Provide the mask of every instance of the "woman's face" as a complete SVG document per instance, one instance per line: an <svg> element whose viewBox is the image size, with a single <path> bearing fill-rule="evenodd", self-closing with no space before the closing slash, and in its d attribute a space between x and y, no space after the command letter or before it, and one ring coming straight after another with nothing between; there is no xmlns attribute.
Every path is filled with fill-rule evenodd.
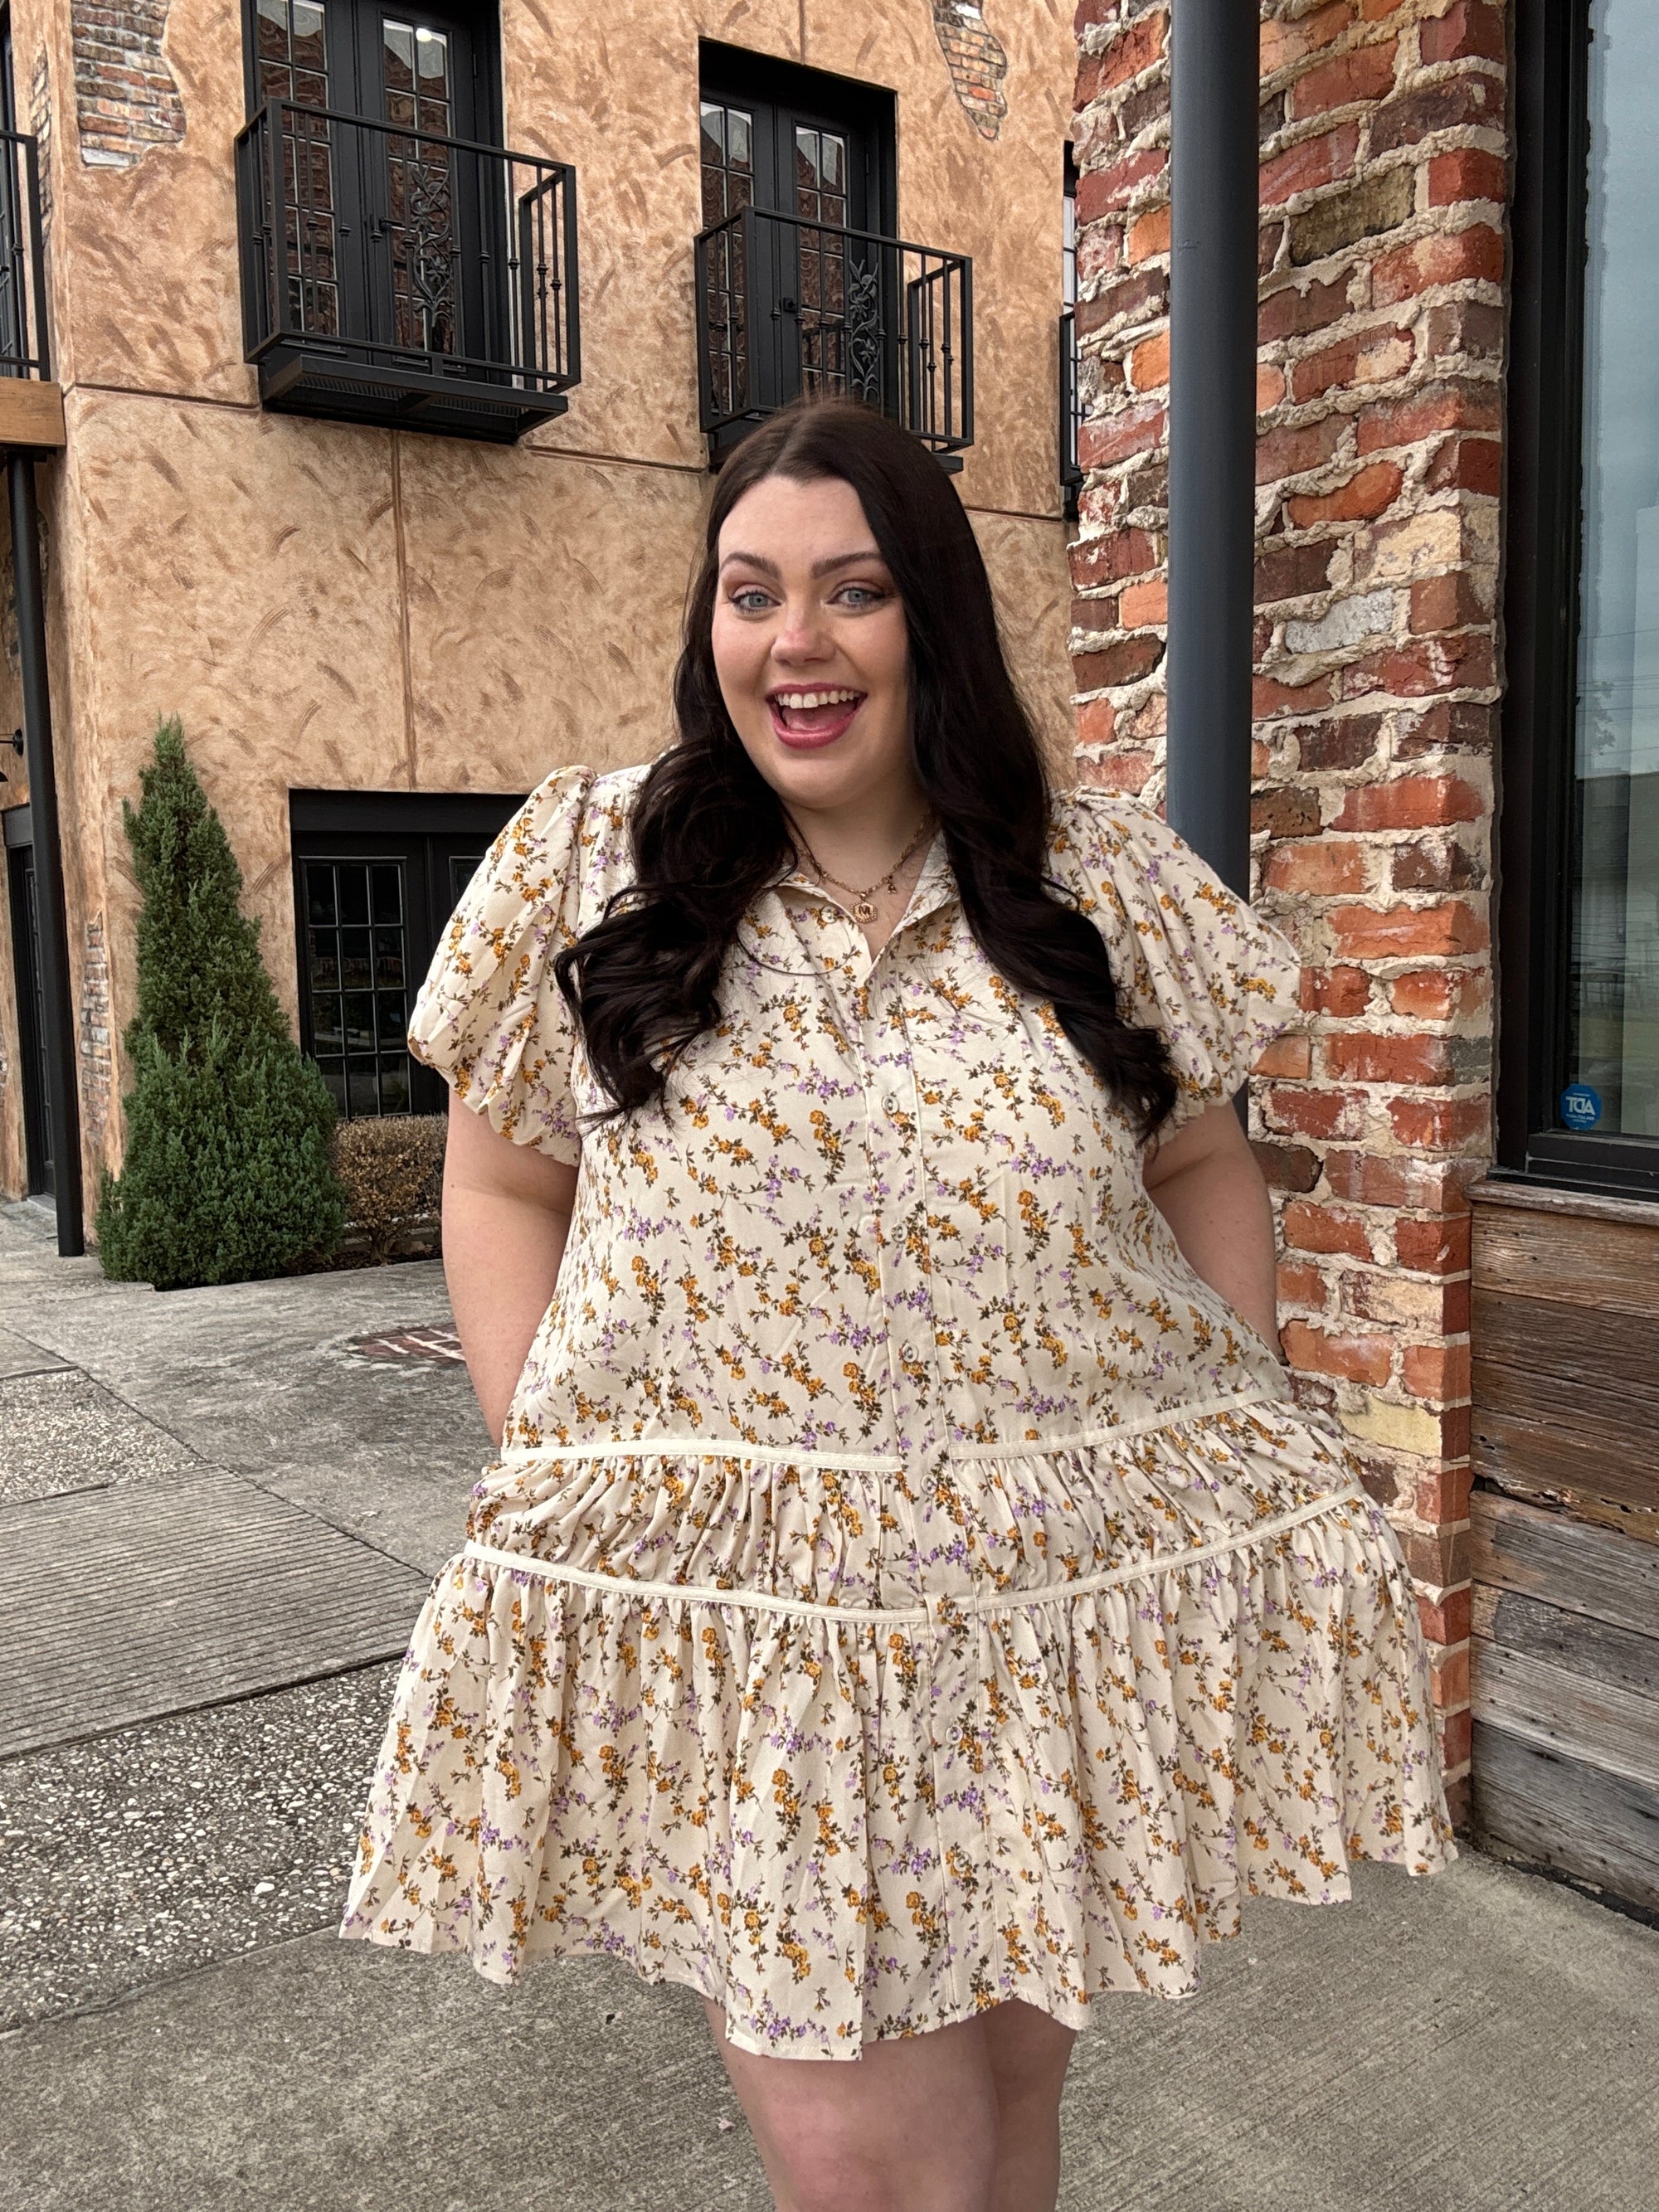
<svg viewBox="0 0 1659 2212"><path fill-rule="evenodd" d="M731 720L757 769L787 805L827 811L902 795L915 781L909 757L908 642L904 610L854 489L837 478L800 483L775 475L761 480L738 501L721 529L712 641L718 680Z"/></svg>

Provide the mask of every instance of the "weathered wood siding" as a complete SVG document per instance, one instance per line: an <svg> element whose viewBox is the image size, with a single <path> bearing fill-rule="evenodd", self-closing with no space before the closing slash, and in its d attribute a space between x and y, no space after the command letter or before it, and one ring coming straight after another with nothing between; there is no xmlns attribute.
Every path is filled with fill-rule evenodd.
<svg viewBox="0 0 1659 2212"><path fill-rule="evenodd" d="M1474 1821L1482 1841L1659 1909L1659 1206L1487 1184L1473 1192L1472 1311Z"/></svg>

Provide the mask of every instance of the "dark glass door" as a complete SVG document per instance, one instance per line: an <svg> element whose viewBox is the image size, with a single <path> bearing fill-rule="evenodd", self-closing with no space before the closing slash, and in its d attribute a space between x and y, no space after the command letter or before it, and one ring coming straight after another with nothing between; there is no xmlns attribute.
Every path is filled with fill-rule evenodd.
<svg viewBox="0 0 1659 2212"><path fill-rule="evenodd" d="M51 1124L45 1062L46 1006L40 946L37 882L32 845L14 846L7 854L16 1002L17 1006L27 1180L29 1193L52 1193L54 1188Z"/></svg>
<svg viewBox="0 0 1659 2212"><path fill-rule="evenodd" d="M703 73L700 136L702 223L707 231L750 205L789 220L728 228L708 257L706 300L713 404L717 413L768 412L800 393L878 398L883 360L881 249L848 234L880 227L881 131L854 86L840 99L830 81L727 63Z"/></svg>
<svg viewBox="0 0 1659 2212"><path fill-rule="evenodd" d="M370 140L364 165L365 247L371 337L412 353L445 356L483 352L480 228L483 214L482 177L476 161L439 140L477 140L475 57L471 27L464 18L425 9L358 6L355 11L357 76L363 114L400 129Z"/></svg>
<svg viewBox="0 0 1659 2212"><path fill-rule="evenodd" d="M315 1060L343 1118L442 1111L446 1086L406 1052L405 1037L413 1001L446 927L491 841L520 803L510 795L295 793L291 797L301 1048Z"/></svg>
<svg viewBox="0 0 1659 2212"><path fill-rule="evenodd" d="M494 13L369 3L369 0L254 0L252 94L257 104L277 98L362 123L290 118L283 144L290 324L306 337L350 337L423 358L485 354L500 303L485 296L481 247L487 212L489 165L446 141L478 142L489 136Z"/></svg>

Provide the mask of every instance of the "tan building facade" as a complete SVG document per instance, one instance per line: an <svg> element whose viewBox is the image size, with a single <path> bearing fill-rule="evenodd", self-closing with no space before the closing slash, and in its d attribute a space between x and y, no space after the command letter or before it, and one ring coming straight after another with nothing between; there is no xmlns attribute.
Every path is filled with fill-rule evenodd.
<svg viewBox="0 0 1659 2212"><path fill-rule="evenodd" d="M1069 11L1038 0L980 9L941 0L853 11L809 0L731 5L632 0L599 12L563 0L428 12L337 0L22 0L11 9L11 115L40 148L53 374L64 390L65 446L38 471L86 1191L119 1156L120 1030L132 1012L135 898L121 817L158 719L175 714L242 866L271 972L307 1043L357 1111L396 1107L394 1004L489 819L556 766L642 760L669 741L668 679L712 462L707 422L734 318L797 346L781 386L747 371L759 413L794 382L857 383L847 287L874 270L886 398L915 410L922 351L954 348L946 393L957 434L969 304L938 256L971 260L972 434L955 479L985 548L1018 674L1060 752L1070 752L1069 599L1056 406L1064 173L1075 59ZM580 380L518 438L403 427L434 410L402 369L477 350L466 319L500 285L502 327L526 344L527 209L562 210L552 172L431 150L441 139L572 166L578 267L553 272L579 308ZM368 397L305 397L295 414L247 356L261 307L245 307L260 177L281 204L264 238L264 314L304 325L311 362L384 308ZM40 1177L28 1131L27 920L15 889L0 927L0 1185L14 1194ZM349 1089L345 1017L323 1002L353 917L404 933L375 939L380 1076ZM722 197L772 209L718 300L693 247ZM0 759L14 878L29 794L21 760ZM273 97L339 119L264 113L264 171L239 134ZM836 228L926 245L933 260L836 245ZM385 877L400 841L424 854L418 881ZM389 307L374 299L377 247L390 256ZM309 945L295 901L310 898L322 937Z"/></svg>

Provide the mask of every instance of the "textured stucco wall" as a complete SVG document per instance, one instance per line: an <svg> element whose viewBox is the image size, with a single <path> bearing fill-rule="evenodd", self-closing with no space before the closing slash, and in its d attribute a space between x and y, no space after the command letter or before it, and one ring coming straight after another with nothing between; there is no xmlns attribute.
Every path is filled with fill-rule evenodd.
<svg viewBox="0 0 1659 2212"><path fill-rule="evenodd" d="M17 0L15 69L52 139L51 292L70 443L40 480L53 539L52 650L76 1021L96 1091L98 1030L116 1036L131 1012L133 885L120 816L159 716L175 712L241 861L274 976L290 1008L296 989L286 817L290 787L452 791L526 787L555 764L580 759L605 767L649 756L667 738L666 683L708 474L696 413L690 246L698 226L697 41L702 35L891 88L897 96L900 228L908 238L975 255L978 438L957 483L988 555L1015 671L1059 758L1069 750L1068 588L1056 480L1055 366L1061 171L1074 63L1069 9L1053 0L997 0L986 16L1008 59L998 136L984 137L957 94L927 0L851 12L823 0L623 0L599 13L569 0L502 0L504 137L511 147L571 160L579 170L584 376L566 416L513 448L264 415L242 352L232 145L245 115L241 15L231 0L148 1L143 27L178 94L182 131L152 131L103 108L88 109L88 12L66 0ZM0 1096L0 1188L16 1189L21 1154L14 1082ZM88 1138L88 1186L119 1156L119 1107Z"/></svg>

